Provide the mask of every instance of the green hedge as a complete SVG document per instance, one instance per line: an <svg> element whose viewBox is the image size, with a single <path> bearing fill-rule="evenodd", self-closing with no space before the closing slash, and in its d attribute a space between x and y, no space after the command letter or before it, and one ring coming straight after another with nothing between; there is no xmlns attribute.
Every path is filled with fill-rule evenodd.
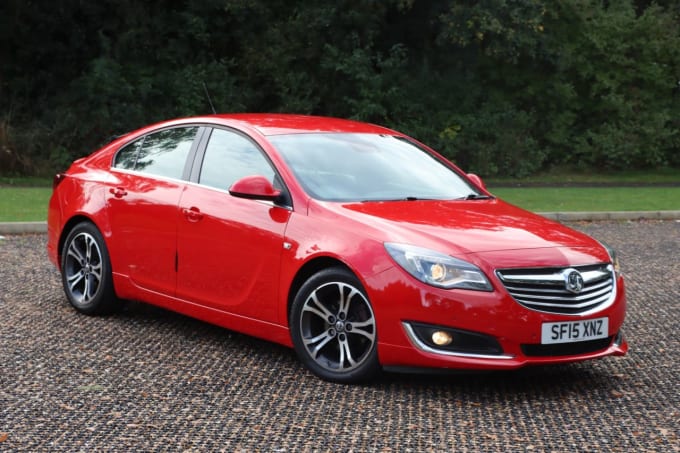
<svg viewBox="0 0 680 453"><path fill-rule="evenodd" d="M295 1L285 0L105 1L56 0L52 2L0 1L0 164L0 174L48 174L65 167L72 159L90 152L109 137L161 119L211 112L203 90L206 84L218 111L278 111L350 117L398 128L437 148L465 168L487 176L525 176L553 166L605 169L624 169L680 166L680 8L676 1L654 2L623 0L448 0L444 1L384 0Z"/></svg>

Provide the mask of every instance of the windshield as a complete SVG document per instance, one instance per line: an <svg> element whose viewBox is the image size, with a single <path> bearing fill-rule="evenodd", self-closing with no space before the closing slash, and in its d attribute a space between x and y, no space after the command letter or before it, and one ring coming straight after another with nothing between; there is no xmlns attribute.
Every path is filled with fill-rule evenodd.
<svg viewBox="0 0 680 453"><path fill-rule="evenodd" d="M403 138L385 135L350 133L313 133L270 136L270 140L278 150L308 194L317 199L331 201L377 201L431 199L442 200L459 199L480 194L456 173L425 151Z"/></svg>

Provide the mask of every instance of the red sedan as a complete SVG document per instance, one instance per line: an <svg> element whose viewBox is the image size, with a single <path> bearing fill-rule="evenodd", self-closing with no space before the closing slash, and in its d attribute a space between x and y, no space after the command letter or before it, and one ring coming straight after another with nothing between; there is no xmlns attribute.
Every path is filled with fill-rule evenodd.
<svg viewBox="0 0 680 453"><path fill-rule="evenodd" d="M154 304L224 327L293 347L303 363L319 377L340 383L368 380L382 369L403 370L412 368L511 369L533 364L554 364L625 354L628 348L621 331L625 313L624 284L614 252L594 239L494 198L475 175L468 175L428 147L396 131L355 121L295 115L245 114L186 118L152 125L121 137L56 176L48 216L48 256L61 271L66 298L79 311L90 315L112 312L124 298Z"/></svg>

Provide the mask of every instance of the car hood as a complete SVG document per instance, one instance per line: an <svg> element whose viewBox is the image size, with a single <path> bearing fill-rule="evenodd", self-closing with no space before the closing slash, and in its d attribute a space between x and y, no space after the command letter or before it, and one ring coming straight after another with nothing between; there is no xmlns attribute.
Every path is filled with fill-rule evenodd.
<svg viewBox="0 0 680 453"><path fill-rule="evenodd" d="M496 199L489 200L449 201L421 200L417 201L371 202L344 204L341 208L345 215L353 218L368 227L377 229L383 240L406 243L428 247L446 248L451 254L485 254L492 252L554 248L568 249L572 248L602 249L598 242L582 233L573 230L560 224Z"/></svg>

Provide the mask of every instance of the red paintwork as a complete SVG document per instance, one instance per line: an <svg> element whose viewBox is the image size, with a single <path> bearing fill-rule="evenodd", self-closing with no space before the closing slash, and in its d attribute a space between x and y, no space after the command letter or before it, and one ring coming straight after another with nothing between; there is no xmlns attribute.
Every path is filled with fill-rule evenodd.
<svg viewBox="0 0 680 453"><path fill-rule="evenodd" d="M229 189L230 194L245 198L267 200L274 200L279 196L281 192L275 189L269 180L262 176L255 175L251 176L245 177L235 182Z"/></svg>
<svg viewBox="0 0 680 453"><path fill-rule="evenodd" d="M290 346L288 315L291 283L305 265L320 257L345 264L362 282L373 306L377 324L379 359L383 365L456 368L503 369L535 364L575 361L627 352L627 343L594 354L530 359L521 353L520 343L540 343L541 323L579 318L542 313L526 309L513 301L494 276L495 268L581 265L608 262L608 254L599 243L585 235L498 200L381 202L349 204L316 201L306 194L267 139L267 135L327 131L402 135L378 126L338 119L287 115L241 114L189 118L159 123L121 137L90 156L75 162L56 183L48 214L48 257L59 267L59 251L73 218L88 218L100 229L109 248L117 296L155 304L222 326ZM182 124L215 125L236 129L251 137L267 154L290 191L293 209L276 206L270 202L251 200L189 182L150 177L111 169L113 154L125 144L155 129ZM475 264L484 271L494 287L494 292L437 289L415 280L392 261L382 244L387 241L413 244L445 252ZM411 344L401 324L404 319L477 331L496 337L511 360L454 357L420 351ZM587 317L609 316L610 336L620 331L625 315L624 281L619 277L616 303ZM255 179L239 190L249 193L267 191L272 187L260 187ZM482 181L473 177L475 185L484 189Z"/></svg>

